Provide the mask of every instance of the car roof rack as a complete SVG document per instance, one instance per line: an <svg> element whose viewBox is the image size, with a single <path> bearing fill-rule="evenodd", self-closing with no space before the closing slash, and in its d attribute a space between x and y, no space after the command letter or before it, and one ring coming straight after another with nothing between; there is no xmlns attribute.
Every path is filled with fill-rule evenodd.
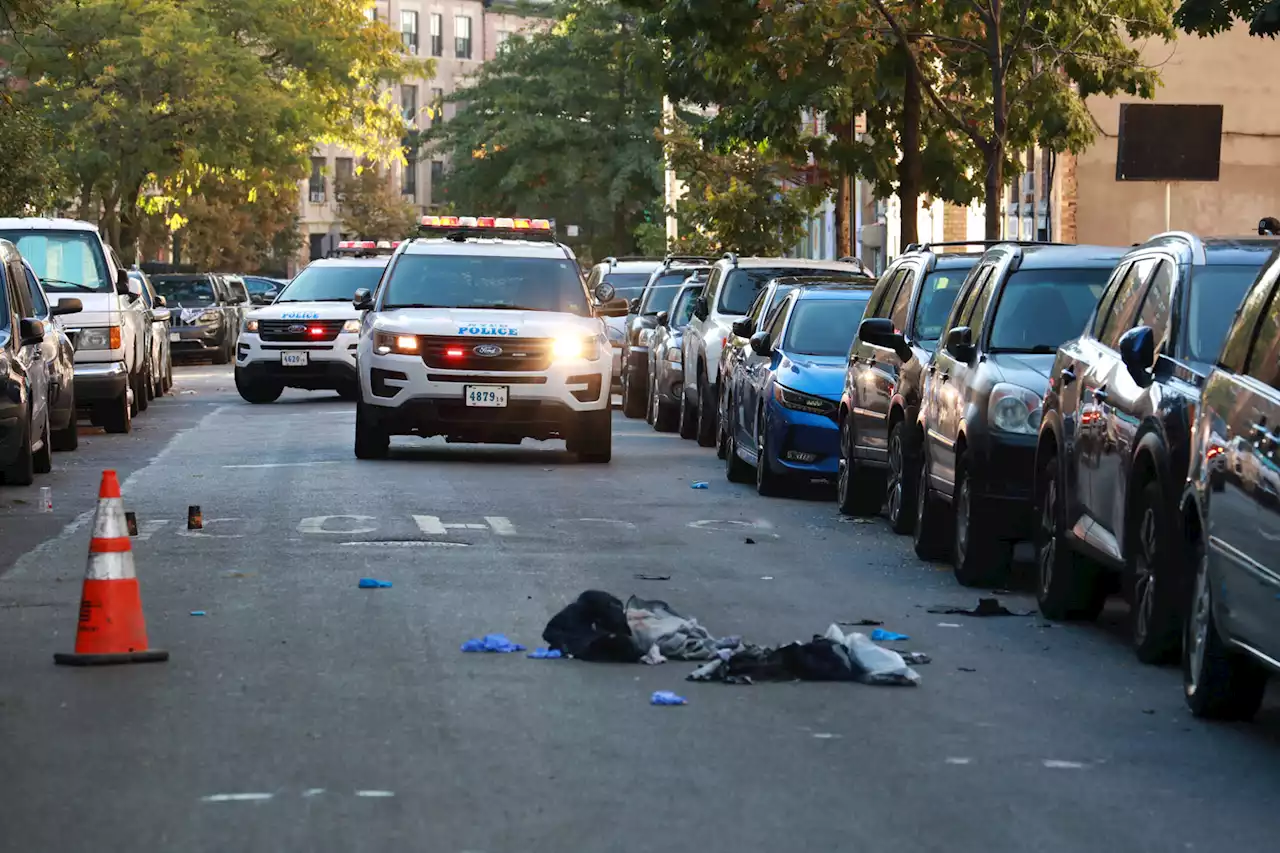
<svg viewBox="0 0 1280 853"><path fill-rule="evenodd" d="M710 264L712 260L704 256L675 254L667 254L663 261L664 265L669 265L675 263Z"/></svg>
<svg viewBox="0 0 1280 853"><path fill-rule="evenodd" d="M981 239L970 240L912 243L905 248L903 253L922 251L929 249L941 247L976 246L983 246L989 248L997 245L1008 244L1035 246L1066 246L1075 244L1052 241L1023 240L1015 239L999 239L995 240Z"/></svg>
<svg viewBox="0 0 1280 853"><path fill-rule="evenodd" d="M721 259L729 261L734 267L738 266L738 256L733 252L725 252Z"/></svg>

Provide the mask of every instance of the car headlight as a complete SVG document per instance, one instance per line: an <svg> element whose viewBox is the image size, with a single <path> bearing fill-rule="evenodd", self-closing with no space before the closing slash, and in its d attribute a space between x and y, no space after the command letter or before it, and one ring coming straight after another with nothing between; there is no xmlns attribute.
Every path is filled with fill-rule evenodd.
<svg viewBox="0 0 1280 853"><path fill-rule="evenodd" d="M591 361L599 360L601 345L607 341L600 336L582 336L578 334L564 334L553 339L551 353L553 361L566 361L583 359Z"/></svg>
<svg viewBox="0 0 1280 853"><path fill-rule="evenodd" d="M379 355L396 354L417 355L420 351L419 342L417 337L413 335L404 335L385 332L375 332L374 339L374 351Z"/></svg>
<svg viewBox="0 0 1280 853"><path fill-rule="evenodd" d="M638 345L642 347L647 347L650 345L654 331L653 329L643 329L639 331L638 340Z"/></svg>
<svg viewBox="0 0 1280 853"><path fill-rule="evenodd" d="M357 319L350 319L345 321L342 327L342 333L359 333L361 326L361 321Z"/></svg>
<svg viewBox="0 0 1280 853"><path fill-rule="evenodd" d="M624 340L624 334L622 330L613 326L608 326L607 329L608 340L616 346L621 346Z"/></svg>
<svg viewBox="0 0 1280 853"><path fill-rule="evenodd" d="M774 399L785 408L817 414L830 414L836 411L837 406L835 402L794 390L775 383L774 388Z"/></svg>
<svg viewBox="0 0 1280 853"><path fill-rule="evenodd" d="M257 333L259 329L259 320L255 319L249 319L245 321L244 331L246 332Z"/></svg>
<svg viewBox="0 0 1280 853"><path fill-rule="evenodd" d="M1027 388L1008 383L999 383L994 386L989 399L989 424L993 429L1005 432L1032 435L1038 432L1042 414L1042 397Z"/></svg>
<svg viewBox="0 0 1280 853"><path fill-rule="evenodd" d="M109 327L85 328L78 334L76 345L77 350L110 350L119 349L122 344L121 327L116 326Z"/></svg>
<svg viewBox="0 0 1280 853"><path fill-rule="evenodd" d="M665 356L666 361L677 364L682 363L682 352L681 348L677 346L673 346L668 349Z"/></svg>
<svg viewBox="0 0 1280 853"><path fill-rule="evenodd" d="M197 323L203 323L210 324L219 322L222 318L222 314L215 310L206 310L197 317Z"/></svg>

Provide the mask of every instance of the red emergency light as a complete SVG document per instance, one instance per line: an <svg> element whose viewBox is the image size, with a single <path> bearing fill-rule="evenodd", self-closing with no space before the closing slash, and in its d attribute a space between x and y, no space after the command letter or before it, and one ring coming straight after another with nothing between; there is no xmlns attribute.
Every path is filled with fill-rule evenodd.
<svg viewBox="0 0 1280 853"><path fill-rule="evenodd" d="M321 337L326 334L326 330L322 327L316 326L308 328L308 334L313 337Z"/></svg>
<svg viewBox="0 0 1280 853"><path fill-rule="evenodd" d="M447 358L462 358L464 355L464 350L460 348L448 348L445 353Z"/></svg>

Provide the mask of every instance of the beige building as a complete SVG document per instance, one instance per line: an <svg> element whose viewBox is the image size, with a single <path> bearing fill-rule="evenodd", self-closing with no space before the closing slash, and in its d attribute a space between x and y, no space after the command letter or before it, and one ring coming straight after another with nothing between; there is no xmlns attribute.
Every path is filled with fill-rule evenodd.
<svg viewBox="0 0 1280 853"><path fill-rule="evenodd" d="M393 94L410 125L426 130L432 123L451 119L456 107L442 102L487 60L494 58L511 33L547 24L547 18L526 18L515 13L515 3L496 0L375 0L370 15L401 33L406 51L436 61L435 78L411 80L395 88ZM311 176L300 185L300 219L305 241L299 263L325 255L343 237L334 186L337 179L352 172L356 163L351 153L335 146L320 146L312 155ZM439 191L447 164L442 158L393 166L387 179L400 190L404 199L424 211L439 201Z"/></svg>

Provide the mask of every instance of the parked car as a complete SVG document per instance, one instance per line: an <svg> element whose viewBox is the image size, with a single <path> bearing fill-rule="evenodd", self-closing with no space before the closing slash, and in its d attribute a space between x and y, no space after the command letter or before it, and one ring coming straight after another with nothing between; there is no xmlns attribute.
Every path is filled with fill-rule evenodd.
<svg viewBox="0 0 1280 853"><path fill-rule="evenodd" d="M861 265L847 262L800 259L739 257L727 252L712 268L703 294L695 304L694 316L686 330L683 341L684 383L681 396L681 430L684 435L696 424L695 435L700 446L711 447L716 443L719 414L719 378L716 368L719 364L721 351L727 342L733 322L745 316L758 292L771 280L786 275L841 273L858 273Z"/></svg>
<svg viewBox="0 0 1280 853"><path fill-rule="evenodd" d="M1173 528L1180 533L1173 548L1189 557L1189 582L1181 586L1186 598L1182 608L1188 614L1182 646L1184 697L1194 716L1243 720L1252 718L1260 706L1269 676L1280 670L1280 524L1280 300L1280 252L1272 253L1263 272L1254 282L1235 317L1214 368L1205 381L1192 436L1190 471ZM1143 331L1134 335L1139 364L1156 353L1157 333Z"/></svg>
<svg viewBox="0 0 1280 853"><path fill-rule="evenodd" d="M1191 450L1191 427L1204 383L1245 292L1278 242L1273 238L1207 239L1176 232L1158 235L1128 253L1114 271L1095 316L1082 335L1061 347L1051 370L1054 383L1046 397L1037 453L1038 559L1038 598L1042 614L1051 619L1095 619L1110 592L1118 586L1131 602L1132 642L1140 660L1159 662L1177 653L1188 572L1175 532L1177 500L1187 475Z"/></svg>
<svg viewBox="0 0 1280 853"><path fill-rule="evenodd" d="M284 288L287 282L277 279L261 276L240 276L247 289L252 303L256 305L270 305Z"/></svg>
<svg viewBox="0 0 1280 853"><path fill-rule="evenodd" d="M841 450L837 483L837 505L845 515L871 515L886 507L890 526L897 533L910 533L914 529L916 488L922 439L917 429L924 382L924 367L935 350L960 286L982 253L971 251L978 243L941 243L909 246L882 274L871 297L865 319L851 346L838 417ZM868 335L889 345L874 344ZM886 340L882 334L887 331L894 335Z"/></svg>
<svg viewBox="0 0 1280 853"><path fill-rule="evenodd" d="M646 412L649 395L647 384L649 361L647 339L642 340L643 333L656 327L656 314L672 307L674 297L691 273L709 271L708 259L692 256L668 255L660 267L652 273L641 295L630 300L624 323L624 333L621 361L622 410L625 417L637 418Z"/></svg>
<svg viewBox="0 0 1280 853"><path fill-rule="evenodd" d="M690 276L681 287L669 310L660 311L655 319L657 324L648 345L650 399L648 421L658 432L670 432L676 428L679 400L683 384L682 343L683 332L692 317L694 302L705 286L706 276L696 274Z"/></svg>
<svg viewBox="0 0 1280 853"><path fill-rule="evenodd" d="M613 286L616 295L605 308L609 313L603 315L613 355L612 387L615 393L622 389L622 357L625 338L626 316L631 300L641 296L653 272L662 266L662 260L657 258L637 257L610 257L592 267L587 278L588 292L595 293L599 285L606 282Z"/></svg>
<svg viewBox="0 0 1280 853"><path fill-rule="evenodd" d="M1008 575L1014 542L1031 539L1035 451L1042 404L1056 350L1066 340L1078 335L1094 311L1110 274L1125 250L1119 247L1000 245L990 248L968 276L951 311L940 344L927 365L919 428L923 437L914 538L916 554L925 559L952 558L957 580L967 586L1000 584Z"/></svg>
<svg viewBox="0 0 1280 853"><path fill-rule="evenodd" d="M234 354L236 341L243 319L242 304L216 274L162 274L151 279L158 296L164 296L171 313L170 345L173 358L210 357L215 365L229 364Z"/></svg>
<svg viewBox="0 0 1280 853"><path fill-rule="evenodd" d="M721 390L729 396L726 447L726 476L732 483L754 479L759 495L781 495L792 483L833 478L838 474L838 438L837 415L847 353L866 307L874 284L869 278L865 284L820 284L799 288L786 295L749 342L756 359L740 362Z"/></svg>
<svg viewBox="0 0 1280 853"><path fill-rule="evenodd" d="M0 220L0 238L12 241L35 272L46 292L55 297L66 295L81 299L83 309L67 332L75 347L75 394L77 406L86 412L94 425L103 427L108 433L129 433L136 408L136 389L143 389L145 360L140 336L145 332L140 294L111 249L104 243L95 224L64 219L18 218Z"/></svg>
<svg viewBox="0 0 1280 853"><path fill-rule="evenodd" d="M48 473L52 468L51 413L49 407L49 378L41 346L46 335L44 322L37 318L25 278L25 269L22 258L14 244L7 240L0 240L0 392L0 467L0 480L9 485L30 485L36 473Z"/></svg>
<svg viewBox="0 0 1280 853"><path fill-rule="evenodd" d="M149 336L149 355L152 372L152 385L151 396L162 396L168 392L173 384L171 344L169 336L170 330L170 315L165 298L158 295L146 273L136 269L129 272L130 278L138 281L142 286L142 298L151 317L151 332Z"/></svg>
<svg viewBox="0 0 1280 853"><path fill-rule="evenodd" d="M245 283L241 277L236 275L222 275L220 277L230 298L230 304L235 307L238 321L237 329L241 327L247 316L255 307Z"/></svg>
<svg viewBox="0 0 1280 853"><path fill-rule="evenodd" d="M61 298L53 305L29 263L22 260L25 282L34 311L34 317L44 323L44 338L40 345L48 382L48 404L50 412L50 431L51 446L54 451L69 451L78 448L77 411L74 378L74 348L61 317L78 313L83 309L82 301L76 298Z"/></svg>

